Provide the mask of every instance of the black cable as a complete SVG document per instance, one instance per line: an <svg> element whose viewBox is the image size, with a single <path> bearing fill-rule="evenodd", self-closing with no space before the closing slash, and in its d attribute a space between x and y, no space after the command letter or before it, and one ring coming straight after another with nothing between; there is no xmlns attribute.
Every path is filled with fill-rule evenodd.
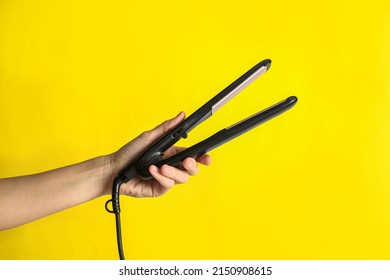
<svg viewBox="0 0 390 280"><path fill-rule="evenodd" d="M117 241L118 251L120 259L121 260L125 260L125 256L124 256L122 240L121 231L121 224L120 213L115 213L116 223L116 229Z"/></svg>
<svg viewBox="0 0 390 280"><path fill-rule="evenodd" d="M112 198L106 202L105 207L108 212L111 213L115 214L116 226L116 233L118 249L119 256L121 260L125 260L123 249L123 247L121 229L120 208L119 197L120 191L119 193L120 188L123 183L123 182L119 177L114 180L113 185L112 194ZM112 210L107 207L110 202L112 205Z"/></svg>
<svg viewBox="0 0 390 280"><path fill-rule="evenodd" d="M120 206L119 195L120 197L120 188L122 184L127 182L135 176L136 174L134 169L132 169L132 171L125 174L121 174L115 179L113 183L112 194L112 198L106 202L105 207L108 212L111 213L115 214L116 226L116 233L118 249L120 260L125 260L125 258L123 248L121 229ZM108 204L112 203L112 210L108 208Z"/></svg>

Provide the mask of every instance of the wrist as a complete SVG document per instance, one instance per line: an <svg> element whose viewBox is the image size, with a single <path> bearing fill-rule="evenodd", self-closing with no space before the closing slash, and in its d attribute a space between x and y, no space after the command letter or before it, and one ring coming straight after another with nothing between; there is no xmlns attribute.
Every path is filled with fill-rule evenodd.
<svg viewBox="0 0 390 280"><path fill-rule="evenodd" d="M101 175L99 177L99 182L96 183L101 186L101 192L100 196L106 195L110 195L112 190L112 186L115 174L114 175L113 169L113 165L111 157L111 155L104 155L106 156L102 156L95 158L96 164L96 172Z"/></svg>

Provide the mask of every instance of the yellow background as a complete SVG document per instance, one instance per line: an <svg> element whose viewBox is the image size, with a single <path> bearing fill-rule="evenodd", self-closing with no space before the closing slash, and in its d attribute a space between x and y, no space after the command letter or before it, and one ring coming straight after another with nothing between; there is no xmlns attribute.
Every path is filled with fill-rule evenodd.
<svg viewBox="0 0 390 280"><path fill-rule="evenodd" d="M128 259L390 259L390 253L390 95L390 5L388 1L303 1L3 1L0 8L0 177L16 176L44 171L115 151L141 132L184 110L188 115L261 59L270 58L274 62L269 71L197 129L180 145L191 145L221 129L291 95L297 95L300 101L292 110L212 152L213 164L187 183L156 199L138 199L122 197L122 222L125 251ZM114 216L104 210L105 197L26 225L0 233L0 259L117 259Z"/></svg>

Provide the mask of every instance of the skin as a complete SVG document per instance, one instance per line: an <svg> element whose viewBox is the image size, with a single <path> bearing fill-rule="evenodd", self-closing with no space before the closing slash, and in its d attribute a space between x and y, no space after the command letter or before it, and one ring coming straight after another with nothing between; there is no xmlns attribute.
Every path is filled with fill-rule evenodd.
<svg viewBox="0 0 390 280"><path fill-rule="evenodd" d="M151 130L143 133L117 151L111 154L95 158L76 164L37 174L11 178L0 179L0 230L9 229L41 218L99 197L111 194L112 183L117 174L131 162L146 148L166 132L179 124L186 117L183 112L172 119L168 120ZM175 168L166 164L159 169L155 166L150 166L149 170L154 179L150 180L145 180L135 177L121 187L121 194L136 197L155 197L163 195L175 185L187 182L190 176L195 175L199 172L198 163L208 166L211 162L211 157L207 154L196 159L188 158L184 160L181 168ZM178 147L172 147L164 153L167 158L185 149Z"/></svg>

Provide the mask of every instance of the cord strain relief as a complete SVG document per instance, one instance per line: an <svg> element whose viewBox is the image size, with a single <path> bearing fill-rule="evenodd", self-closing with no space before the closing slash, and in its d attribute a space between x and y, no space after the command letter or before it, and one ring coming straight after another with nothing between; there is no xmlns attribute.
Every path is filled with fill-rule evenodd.
<svg viewBox="0 0 390 280"><path fill-rule="evenodd" d="M112 200L112 205L114 213L120 213L120 208L119 197L119 193L116 198Z"/></svg>
<svg viewBox="0 0 390 280"><path fill-rule="evenodd" d="M120 188L123 183L123 180L119 177L115 179L113 183L112 196L112 205L113 209L112 209L114 213L120 213L120 202L119 198L120 194Z"/></svg>

